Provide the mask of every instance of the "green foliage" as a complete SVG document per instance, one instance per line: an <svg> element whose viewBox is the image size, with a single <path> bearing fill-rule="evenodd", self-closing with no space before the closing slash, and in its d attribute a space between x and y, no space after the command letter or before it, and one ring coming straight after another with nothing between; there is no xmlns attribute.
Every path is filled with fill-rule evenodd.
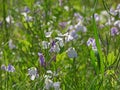
<svg viewBox="0 0 120 90"><path fill-rule="evenodd" d="M0 90L119 90L120 88L120 70L119 72L120 66L120 25L115 26L115 22L120 19L119 14L115 16L110 13L110 8L116 9L119 2L119 0L0 0L0 61ZM37 72L35 76L34 80L31 79L32 75L29 75L29 69L32 67L36 68ZM111 30L112 26L118 28L118 33L112 36ZM94 50L92 45L87 43L89 38L95 38L94 45L95 45ZM70 56L75 54L74 52L68 53L69 48L74 48L77 56L71 58ZM10 65L14 65L15 71L11 72L7 69L12 69L7 67ZM55 82L60 82L60 89L55 89ZM100 20L95 20L97 19L93 16L97 13L99 17L100 15ZM3 66L6 66L6 70ZM119 10L114 11L118 12ZM51 86L49 89L49 85Z"/></svg>

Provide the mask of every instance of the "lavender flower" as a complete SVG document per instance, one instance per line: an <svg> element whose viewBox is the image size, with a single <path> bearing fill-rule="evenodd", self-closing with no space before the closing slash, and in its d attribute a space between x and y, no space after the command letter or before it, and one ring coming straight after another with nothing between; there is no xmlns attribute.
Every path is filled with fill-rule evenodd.
<svg viewBox="0 0 120 90"><path fill-rule="evenodd" d="M50 52L57 52L57 54L60 50L60 48L58 44L59 43L57 43L54 41L52 41L51 45Z"/></svg>
<svg viewBox="0 0 120 90"><path fill-rule="evenodd" d="M3 63L1 66L1 69L6 71L6 67L7 68Z"/></svg>
<svg viewBox="0 0 120 90"><path fill-rule="evenodd" d="M9 72L14 72L15 70L14 66L13 66L10 64L8 65L6 70Z"/></svg>
<svg viewBox="0 0 120 90"><path fill-rule="evenodd" d="M73 30L67 33L66 34L65 41L68 42L70 41L78 38L78 35L76 30Z"/></svg>
<svg viewBox="0 0 120 90"><path fill-rule="evenodd" d="M96 43L94 38L89 38L87 42L87 46L92 46L92 50L97 50Z"/></svg>
<svg viewBox="0 0 120 90"><path fill-rule="evenodd" d="M83 20L83 17L78 13L74 13L74 17L75 16L77 21L80 22L84 21Z"/></svg>
<svg viewBox="0 0 120 90"><path fill-rule="evenodd" d="M77 25L75 25L76 32L80 31L83 32L87 32L87 28L85 26L81 25L80 24L79 22Z"/></svg>
<svg viewBox="0 0 120 90"><path fill-rule="evenodd" d="M114 16L116 16L118 13L118 11L113 9L112 7L110 10L110 13Z"/></svg>
<svg viewBox="0 0 120 90"><path fill-rule="evenodd" d="M60 26L63 28L65 28L67 24L67 22L60 22L59 25Z"/></svg>
<svg viewBox="0 0 120 90"><path fill-rule="evenodd" d="M76 31L74 30L72 30L69 34L74 38L72 39L77 39L78 37L78 35Z"/></svg>
<svg viewBox="0 0 120 90"><path fill-rule="evenodd" d="M98 22L100 20L100 16L96 13L95 12L94 17L96 22Z"/></svg>
<svg viewBox="0 0 120 90"><path fill-rule="evenodd" d="M60 82L54 82L53 84L54 90L60 90Z"/></svg>
<svg viewBox="0 0 120 90"><path fill-rule="evenodd" d="M117 28L116 27L112 27L111 30L111 35L114 36L119 34L119 32Z"/></svg>
<svg viewBox="0 0 120 90"><path fill-rule="evenodd" d="M76 58L77 57L77 53L74 48L72 48L72 47L68 49L67 52L69 58Z"/></svg>
<svg viewBox="0 0 120 90"><path fill-rule="evenodd" d="M14 65L13 67L10 63L8 66L5 66L4 63L1 67L2 70L10 72L14 72L15 70Z"/></svg>
<svg viewBox="0 0 120 90"><path fill-rule="evenodd" d="M29 13L30 11L30 9L26 6L25 5L24 12Z"/></svg>
<svg viewBox="0 0 120 90"><path fill-rule="evenodd" d="M38 53L38 54L40 61L41 66L44 66L45 68L45 61L44 57L42 53Z"/></svg>

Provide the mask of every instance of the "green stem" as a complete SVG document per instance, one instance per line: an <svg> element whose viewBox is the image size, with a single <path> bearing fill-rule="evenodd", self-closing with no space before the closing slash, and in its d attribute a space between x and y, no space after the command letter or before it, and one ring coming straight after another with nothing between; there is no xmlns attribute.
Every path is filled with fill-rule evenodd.
<svg viewBox="0 0 120 90"><path fill-rule="evenodd" d="M4 27L3 25L3 30L5 30L5 42L8 42L8 32L6 19L6 8L7 10L6 0L3 0L3 21Z"/></svg>
<svg viewBox="0 0 120 90"><path fill-rule="evenodd" d="M99 36L98 31L94 17L94 14L93 17L93 23L94 35L95 39L98 52L98 54L100 58L100 72L103 73L104 73L104 66L102 57L102 53L101 46L99 40Z"/></svg>

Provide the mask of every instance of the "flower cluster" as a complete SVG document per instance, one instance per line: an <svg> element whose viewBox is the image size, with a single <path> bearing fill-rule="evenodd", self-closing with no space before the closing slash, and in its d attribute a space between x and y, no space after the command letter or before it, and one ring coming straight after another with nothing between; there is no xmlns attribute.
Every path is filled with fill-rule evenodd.
<svg viewBox="0 0 120 90"><path fill-rule="evenodd" d="M43 87L47 90L51 90L49 89L54 88L54 90L61 90L60 87L60 82L58 80L57 82L53 82L53 80L52 79L54 75L55 77L54 73L50 70L49 69L46 73L48 74L44 76L45 80L45 87Z"/></svg>
<svg viewBox="0 0 120 90"><path fill-rule="evenodd" d="M13 67L10 63L8 66L6 66L3 64L2 66L1 64L1 69L6 71L9 72L14 72L15 70L14 65Z"/></svg>

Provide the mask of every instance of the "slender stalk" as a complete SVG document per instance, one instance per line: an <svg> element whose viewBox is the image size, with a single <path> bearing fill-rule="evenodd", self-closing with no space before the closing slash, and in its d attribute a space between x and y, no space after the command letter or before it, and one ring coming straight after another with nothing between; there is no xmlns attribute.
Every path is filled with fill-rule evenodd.
<svg viewBox="0 0 120 90"><path fill-rule="evenodd" d="M93 23L94 35L96 42L96 44L99 56L100 56L100 72L103 73L104 73L104 66L102 57L102 53L101 46L99 40L98 30L96 24L94 17L94 14L93 17Z"/></svg>
<svg viewBox="0 0 120 90"><path fill-rule="evenodd" d="M6 14L7 4L6 6L7 0L4 0L2 1L3 5L3 30L5 33L4 32L5 36L4 40L5 38L4 42L5 41L4 43L7 43L8 41L8 32L6 18ZM8 83L6 79L7 75L7 72L5 72L5 89L8 90ZM6 55L6 51L2 52L4 53L4 59L6 64L7 64ZM5 50L6 46L6 44L4 47Z"/></svg>

